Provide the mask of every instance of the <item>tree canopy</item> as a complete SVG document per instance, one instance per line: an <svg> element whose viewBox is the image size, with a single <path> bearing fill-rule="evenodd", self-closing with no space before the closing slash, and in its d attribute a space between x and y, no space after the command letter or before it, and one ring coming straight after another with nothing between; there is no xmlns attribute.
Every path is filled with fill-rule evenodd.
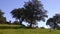
<svg viewBox="0 0 60 34"><path fill-rule="evenodd" d="M0 10L0 24L5 24L6 22L6 18L2 15L5 13Z"/></svg>
<svg viewBox="0 0 60 34"><path fill-rule="evenodd" d="M32 26L32 24L36 24L36 21L42 21L40 20L45 21L45 17L47 17L47 11L44 9L42 4L40 4L42 3L37 0L32 0L30 1L25 3L24 7L25 11L24 10L25 15L24 13L26 20L26 22L27 20L30 25L31 28Z"/></svg>
<svg viewBox="0 0 60 34"><path fill-rule="evenodd" d="M20 21L20 25L22 25L22 21L24 20L23 15L23 8L17 8L19 9L15 9L11 11L11 13L13 17L14 18L18 19Z"/></svg>
<svg viewBox="0 0 60 34"><path fill-rule="evenodd" d="M60 24L59 26L60 22L60 14L57 14L51 18L48 19L46 25L49 25L51 28L56 29L54 28L59 29L60 28Z"/></svg>
<svg viewBox="0 0 60 34"><path fill-rule="evenodd" d="M29 27L32 27L32 25L36 25L38 23L35 21L42 21L40 20L45 21L45 17L49 17L47 15L47 11L44 9L42 4L41 1L35 0L30 0L32 1L25 2L24 7L12 10L11 13L12 14L14 18L19 19L21 25L24 20L30 24Z"/></svg>

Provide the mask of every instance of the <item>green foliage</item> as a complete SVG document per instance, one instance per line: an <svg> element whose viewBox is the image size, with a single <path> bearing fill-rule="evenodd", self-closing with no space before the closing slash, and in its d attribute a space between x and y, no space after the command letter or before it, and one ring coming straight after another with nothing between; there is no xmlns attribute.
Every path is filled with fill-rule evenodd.
<svg viewBox="0 0 60 34"><path fill-rule="evenodd" d="M0 9L0 17L2 17L4 13L4 11L3 13Z"/></svg>
<svg viewBox="0 0 60 34"><path fill-rule="evenodd" d="M29 28L30 27L32 27L32 25L37 25L37 22L35 21L42 21L40 20L45 21L45 17L47 17L47 13L46 15L47 11L43 8L43 5L41 4L42 3L37 0L33 0L29 1L25 3L23 8L20 8L12 10L11 13L13 17L14 18L18 19L21 25L24 20L30 24Z"/></svg>
<svg viewBox="0 0 60 34"><path fill-rule="evenodd" d="M51 18L48 19L46 25L49 25L51 28L56 29L60 29L60 26L57 24L60 24L60 14L57 14Z"/></svg>
<svg viewBox="0 0 60 34"><path fill-rule="evenodd" d="M24 21L23 14L23 8L17 8L19 9L15 9L11 11L11 13L14 19L15 17L18 21L19 20L21 26L22 24L23 19Z"/></svg>
<svg viewBox="0 0 60 34"><path fill-rule="evenodd" d="M6 22L6 18L2 15L5 13L0 10L0 22L1 24L5 24Z"/></svg>
<svg viewBox="0 0 60 34"><path fill-rule="evenodd" d="M38 0L32 0L30 1L25 3L24 7L25 11L24 10L25 15L24 13L25 19L30 25L31 28L33 26L31 25L36 25L38 23L35 21L42 21L40 20L45 21L45 17L47 17L47 13L46 15L47 12L43 7L41 3L40 4Z"/></svg>

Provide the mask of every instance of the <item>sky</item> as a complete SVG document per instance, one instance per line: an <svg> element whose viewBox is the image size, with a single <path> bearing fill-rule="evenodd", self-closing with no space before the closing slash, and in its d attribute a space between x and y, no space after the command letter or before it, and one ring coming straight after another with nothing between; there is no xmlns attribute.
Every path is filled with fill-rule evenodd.
<svg viewBox="0 0 60 34"><path fill-rule="evenodd" d="M29 0L0 0L0 10L1 8L2 12L6 13L4 15L4 17L6 17L8 22L9 21L11 20L12 22L16 20L13 18L12 17L11 13L10 13L13 9L18 8L19 8L23 7L25 1L26 2ZM40 0L43 5L44 9L47 10L48 18L46 20L49 18L53 17L56 13L60 13L60 0ZM37 23L39 23L38 26L43 27L41 26L47 27L46 24L46 22L41 22L43 21L39 22Z"/></svg>

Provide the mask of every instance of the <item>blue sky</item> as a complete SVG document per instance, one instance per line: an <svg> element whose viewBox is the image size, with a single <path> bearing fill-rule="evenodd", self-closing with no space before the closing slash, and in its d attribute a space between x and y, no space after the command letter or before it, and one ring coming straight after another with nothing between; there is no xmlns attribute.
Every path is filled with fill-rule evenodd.
<svg viewBox="0 0 60 34"><path fill-rule="evenodd" d="M24 3L25 2L29 0L0 0L0 9L4 12L6 13L4 15L7 19L7 21L11 20L13 23L14 19L14 17L13 19L10 13L13 9L23 7ZM48 12L47 15L48 13L48 18L49 18L56 14L56 13L60 13L60 0L39 0L42 2L43 6ZM46 27L45 22L41 22L43 21L39 22L39 26L42 26Z"/></svg>

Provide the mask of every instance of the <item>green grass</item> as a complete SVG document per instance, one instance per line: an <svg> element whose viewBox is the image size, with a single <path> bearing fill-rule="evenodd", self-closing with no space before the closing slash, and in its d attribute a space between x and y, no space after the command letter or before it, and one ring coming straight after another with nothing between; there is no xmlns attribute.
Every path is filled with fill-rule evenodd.
<svg viewBox="0 0 60 34"><path fill-rule="evenodd" d="M60 34L60 30L52 30L50 33L48 29L42 29L38 28L36 29L31 29L21 28L15 29L11 28L13 29L0 29L0 34ZM6 26L17 26L18 28L18 25L5 25ZM1 25L0 26L3 26L5 24Z"/></svg>

